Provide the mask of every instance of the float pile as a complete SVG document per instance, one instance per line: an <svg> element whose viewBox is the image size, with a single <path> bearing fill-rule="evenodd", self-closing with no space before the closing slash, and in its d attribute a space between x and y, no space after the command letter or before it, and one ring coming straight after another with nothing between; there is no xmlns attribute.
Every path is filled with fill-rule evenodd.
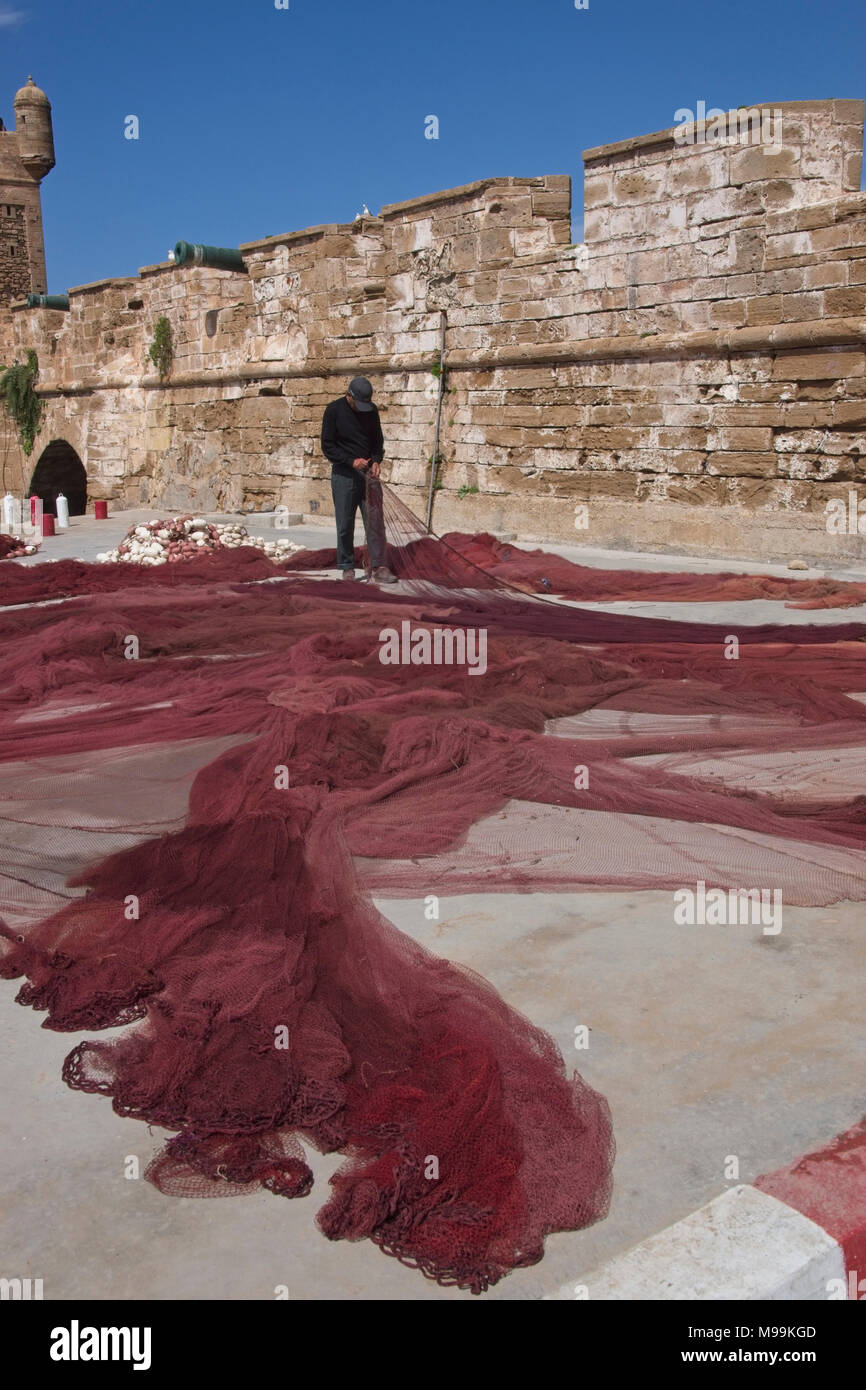
<svg viewBox="0 0 866 1390"><path fill-rule="evenodd" d="M138 524L130 528L125 538L117 548L97 555L98 562L125 562L152 566L187 560L210 551L250 546L257 548L269 558L277 562L287 558L301 548L286 539L267 540L249 535L245 527L239 523L217 524L200 517L182 516Z"/></svg>

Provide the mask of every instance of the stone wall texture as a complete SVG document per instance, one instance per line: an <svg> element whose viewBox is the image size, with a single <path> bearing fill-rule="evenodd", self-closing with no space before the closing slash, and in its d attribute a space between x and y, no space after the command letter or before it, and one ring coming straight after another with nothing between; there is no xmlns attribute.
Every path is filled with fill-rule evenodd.
<svg viewBox="0 0 866 1390"><path fill-rule="evenodd" d="M866 194L859 192L864 108L860 101L819 101L757 109L775 113L774 143L712 141L696 126L691 144L671 130L586 151L585 242L571 245L571 181L565 176L490 179L393 206L351 224L321 226L243 245L247 273L165 264L70 291L71 311L0 309L0 362L37 350L46 411L43 431L30 461L7 449L5 486L25 487L40 452L53 439L68 439L87 467L90 496L158 511L259 509L281 504L303 514L331 512L327 467L318 446L322 410L359 371L373 380L387 441L386 479L423 516L432 459L438 379L433 370L444 324L446 372L434 529L505 530L526 537L615 547L783 560L797 556L830 562L862 558L863 536L828 533L825 504L859 489L866 513ZM163 382L146 358L158 317L171 323L175 361Z"/></svg>
<svg viewBox="0 0 866 1390"><path fill-rule="evenodd" d="M4 297L11 301L25 296L30 292L32 279L29 259L24 204L0 201L0 285L3 289Z"/></svg>

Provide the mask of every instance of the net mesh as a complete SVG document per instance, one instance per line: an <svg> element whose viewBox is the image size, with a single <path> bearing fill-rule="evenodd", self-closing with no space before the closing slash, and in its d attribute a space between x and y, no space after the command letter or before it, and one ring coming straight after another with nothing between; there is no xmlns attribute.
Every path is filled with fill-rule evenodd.
<svg viewBox="0 0 866 1390"><path fill-rule="evenodd" d="M866 898L865 798L837 776L840 763L855 765L866 719L863 627L743 628L738 660L728 660L723 628L599 613L528 593L543 579L578 599L587 571L476 538L435 539L387 489L371 489L371 547L401 579L396 587L338 583L324 575L333 552L307 552L283 567L242 549L163 569L72 563L4 567L5 607L0 610L1 974L24 979L17 1000L43 1013L47 1029L124 1031L76 1045L63 1067L69 1086L110 1096L116 1110L172 1132L146 1174L166 1194L216 1197L260 1190L303 1197L313 1182L302 1144L345 1155L318 1223L330 1239L364 1239L442 1283L480 1292L512 1269L540 1260L548 1232L579 1229L607 1212L614 1149L607 1103L577 1074L569 1075L555 1043L471 972L427 952L374 909L371 894L423 897L451 892L676 887L702 877L709 887L781 886L789 903ZM383 633L484 630L487 667L382 661ZM710 593L711 579L679 574L664 579L683 601ZM792 582L785 596L811 602L815 591Z"/></svg>

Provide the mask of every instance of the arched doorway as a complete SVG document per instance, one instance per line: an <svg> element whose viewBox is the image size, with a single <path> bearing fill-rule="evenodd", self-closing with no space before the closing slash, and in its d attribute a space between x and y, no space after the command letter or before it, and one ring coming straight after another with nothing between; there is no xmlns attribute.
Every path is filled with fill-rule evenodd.
<svg viewBox="0 0 866 1390"><path fill-rule="evenodd" d="M36 495L42 499L44 512L56 514L55 499L60 492L67 498L70 515L85 515L87 502L87 480L85 468L79 456L69 443L64 440L53 440L44 450L38 461L32 477L28 495Z"/></svg>

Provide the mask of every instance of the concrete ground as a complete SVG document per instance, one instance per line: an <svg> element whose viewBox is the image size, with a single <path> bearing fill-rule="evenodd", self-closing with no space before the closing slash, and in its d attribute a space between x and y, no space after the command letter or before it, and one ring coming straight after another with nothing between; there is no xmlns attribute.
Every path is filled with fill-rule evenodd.
<svg viewBox="0 0 866 1390"><path fill-rule="evenodd" d="M567 1062L610 1100L617 1146L613 1205L607 1220L583 1232L549 1237L544 1262L511 1275L483 1297L510 1300L547 1296L734 1185L778 1167L856 1123L866 1111L866 1016L861 1005L866 948L861 902L811 909L785 906L784 929L775 937L752 928L674 926L669 891L448 895L441 884L439 921L426 921L421 900L376 900L381 912L427 948L480 973L510 1003L555 1037ZM238 1199L193 1201L165 1198L145 1182L124 1176L134 1156L142 1169L159 1146L160 1133L114 1114L107 1099L70 1092L60 1081L61 1062L80 1036L40 1031L38 1016L13 1004L17 981L0 983L0 1087L5 1098L0 1121L0 1277L43 1278L45 1298L270 1299L285 1285L291 1299L468 1299L470 1295L441 1288L379 1253L370 1243L329 1243L314 1227L314 1213L326 1198L326 1179L341 1160L309 1154L317 1183L308 1199L288 1203L265 1193ZM778 602L715 604L594 604L599 608L675 617L700 616L735 630L737 622L863 622L864 608L798 613ZM153 516L144 511L101 522L75 518L69 532L45 543L38 562L67 554L88 558L117 543L131 521ZM555 552L604 567L790 573L777 566L748 566L550 546ZM305 526L282 533L304 545L333 545L330 528ZM589 1047L575 1050L575 1028L589 1027ZM839 761L840 794L847 786L845 758Z"/></svg>

